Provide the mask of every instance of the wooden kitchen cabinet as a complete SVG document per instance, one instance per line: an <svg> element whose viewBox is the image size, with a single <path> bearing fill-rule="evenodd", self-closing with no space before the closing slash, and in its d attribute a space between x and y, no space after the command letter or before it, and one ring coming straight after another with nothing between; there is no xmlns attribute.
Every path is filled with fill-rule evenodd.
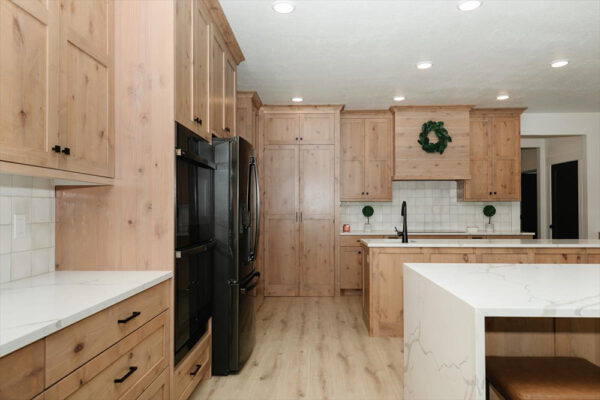
<svg viewBox="0 0 600 400"><path fill-rule="evenodd" d="M282 145L289 144L293 145L298 143L300 128L300 116L296 113L282 113L264 113L264 126L263 139L264 145Z"/></svg>
<svg viewBox="0 0 600 400"><path fill-rule="evenodd" d="M43 339L29 345L0 358L0 391L0 399L6 400L29 399L42 392L44 388L44 341Z"/></svg>
<svg viewBox="0 0 600 400"><path fill-rule="evenodd" d="M362 289L362 252L361 247L353 246L355 247L341 247L340 256L340 289Z"/></svg>
<svg viewBox="0 0 600 400"><path fill-rule="evenodd" d="M304 113L300 115L300 127L299 144L305 145L324 144L334 145L335 115L328 113Z"/></svg>
<svg viewBox="0 0 600 400"><path fill-rule="evenodd" d="M58 132L58 63L59 32L58 17L59 3L54 1L48 2L29 2L6 0L0 3L0 160L52 168L58 168L59 154L51 150L55 145L59 145Z"/></svg>
<svg viewBox="0 0 600 400"><path fill-rule="evenodd" d="M471 179L460 181L458 187L459 197L465 201L520 201L520 115L525 109L473 109L470 114L470 130L471 148L470 153Z"/></svg>
<svg viewBox="0 0 600 400"><path fill-rule="evenodd" d="M237 91L236 110L236 129L237 135L243 138L253 145L256 153L258 149L258 126L259 110L263 104L257 92L241 92Z"/></svg>
<svg viewBox="0 0 600 400"><path fill-rule="evenodd" d="M211 55L210 60L211 64L210 71L210 85L211 91L210 98L210 113L211 117L210 128L212 134L218 137L223 137L228 136L225 131L224 109L225 109L225 47L219 35L213 31L211 42Z"/></svg>
<svg viewBox="0 0 600 400"><path fill-rule="evenodd" d="M392 201L392 134L392 115L388 112L364 112L353 111L342 113L341 128L341 201Z"/></svg>
<svg viewBox="0 0 600 400"><path fill-rule="evenodd" d="M234 61L228 56L225 57L224 72L224 121L223 134L230 137L236 135L236 119L235 115L236 107L236 66Z"/></svg>

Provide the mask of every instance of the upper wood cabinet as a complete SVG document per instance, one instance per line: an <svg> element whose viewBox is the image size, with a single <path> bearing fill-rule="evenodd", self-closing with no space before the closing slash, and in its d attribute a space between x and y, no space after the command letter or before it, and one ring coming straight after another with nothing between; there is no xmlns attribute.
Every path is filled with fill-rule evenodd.
<svg viewBox="0 0 600 400"><path fill-rule="evenodd" d="M54 168L58 167L59 153L52 152L52 146L59 145L58 132L58 95L59 61L58 57L59 35L58 17L59 3L54 1L48 2L19 1L2 0L0 6L0 160Z"/></svg>
<svg viewBox="0 0 600 400"><path fill-rule="evenodd" d="M59 134L63 154L59 159L59 169L104 176L114 176L114 70L113 66L114 40L114 4L112 0L85 1L62 0L60 10L60 75Z"/></svg>
<svg viewBox="0 0 600 400"><path fill-rule="evenodd" d="M449 180L470 179L470 157L469 112L472 106L457 105L459 106L396 106L391 108L394 114L394 180ZM423 124L430 121L443 121L444 125L452 139L443 154L425 152L417 141ZM431 137L432 142L438 139ZM435 136L432 132L430 136Z"/></svg>
<svg viewBox="0 0 600 400"><path fill-rule="evenodd" d="M175 114L176 120L207 140L211 140L212 135L222 137L235 135L236 109L237 66L243 57L218 4L215 0L175 0Z"/></svg>
<svg viewBox="0 0 600 400"><path fill-rule="evenodd" d="M238 136L242 137L255 147L255 153L257 153L258 141L258 126L259 110L262 105L260 98L256 92L237 92L236 109L236 132Z"/></svg>
<svg viewBox="0 0 600 400"><path fill-rule="evenodd" d="M470 124L471 148L470 152L471 166L471 179L459 182L459 197L465 201L520 201L520 115L525 109L477 109L471 111Z"/></svg>
<svg viewBox="0 0 600 400"><path fill-rule="evenodd" d="M392 115L388 112L342 112L341 127L341 201L362 201L366 200L379 201L392 201Z"/></svg>
<svg viewBox="0 0 600 400"><path fill-rule="evenodd" d="M331 113L299 113L282 111L282 112L265 113L264 132L264 145L285 144L300 144L304 145L323 144L334 144L335 120L335 115Z"/></svg>

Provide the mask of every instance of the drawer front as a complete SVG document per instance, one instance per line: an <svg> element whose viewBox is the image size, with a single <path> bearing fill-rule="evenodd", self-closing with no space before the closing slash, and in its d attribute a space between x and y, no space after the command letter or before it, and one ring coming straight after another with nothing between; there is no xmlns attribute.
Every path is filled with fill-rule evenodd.
<svg viewBox="0 0 600 400"><path fill-rule="evenodd" d="M4 400L21 399L29 399L42 392L44 381L44 340L40 340L5 356L0 359L0 399Z"/></svg>
<svg viewBox="0 0 600 400"><path fill-rule="evenodd" d="M169 400L170 398L169 370L167 367L160 375L157 379L151 383L149 387L145 389L143 393L136 400Z"/></svg>
<svg viewBox="0 0 600 400"><path fill-rule="evenodd" d="M174 399L179 400L187 399L196 387L199 382L210 377L211 367L211 360L210 356L212 335L211 321L208 329L206 333L203 337L190 352L175 368L173 380L174 390Z"/></svg>
<svg viewBox="0 0 600 400"><path fill-rule="evenodd" d="M160 284L112 306L58 332L46 337L46 370L45 383L47 387L64 377L150 320L168 308L168 281Z"/></svg>
<svg viewBox="0 0 600 400"><path fill-rule="evenodd" d="M109 399L137 399L146 388L150 387L153 381L158 378L163 370L167 367L169 358L169 313L166 311L161 314L54 385L47 389L45 400Z"/></svg>
<svg viewBox="0 0 600 400"><path fill-rule="evenodd" d="M340 236L340 245L343 246L361 246L361 242L360 244L361 239L382 239L387 237L385 236L380 235L360 236L354 236L356 235L348 236L344 235Z"/></svg>

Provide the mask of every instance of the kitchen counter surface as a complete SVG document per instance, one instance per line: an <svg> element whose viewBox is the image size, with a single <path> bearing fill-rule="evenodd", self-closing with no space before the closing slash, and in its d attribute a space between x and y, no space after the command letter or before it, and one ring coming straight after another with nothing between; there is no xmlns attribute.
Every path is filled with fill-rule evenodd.
<svg viewBox="0 0 600 400"><path fill-rule="evenodd" d="M495 247L502 248L596 248L600 248L600 240L596 239L479 239L475 240L471 239L410 239L410 232L409 235L409 243L402 243L400 239L361 239L361 243L370 248L391 248L414 247L442 247L491 248Z"/></svg>
<svg viewBox="0 0 600 400"><path fill-rule="evenodd" d="M457 231L418 231L413 232L409 231L409 235L430 235L451 236L455 235L476 236L480 235L489 236L513 236L517 235L528 236L532 236L536 233L530 232L510 232L506 231L502 232L489 232L479 231L475 232ZM351 232L340 232L340 235L345 236L396 236L396 231L372 231L368 232L362 231L353 231Z"/></svg>
<svg viewBox="0 0 600 400"><path fill-rule="evenodd" d="M600 318L600 264L441 264L433 263L427 264L405 263L403 268L404 282L404 335L405 399L438 398L456 398L485 399L485 317L549 317Z"/></svg>
<svg viewBox="0 0 600 400"><path fill-rule="evenodd" d="M36 341L162 282L172 277L172 271L58 271L6 283L0 285L0 357Z"/></svg>

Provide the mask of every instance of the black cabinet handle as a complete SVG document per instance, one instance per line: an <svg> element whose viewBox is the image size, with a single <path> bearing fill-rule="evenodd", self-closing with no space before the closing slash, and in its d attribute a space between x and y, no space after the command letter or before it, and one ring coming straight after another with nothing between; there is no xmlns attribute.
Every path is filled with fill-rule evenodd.
<svg viewBox="0 0 600 400"><path fill-rule="evenodd" d="M195 376L199 371L202 366L202 364L196 364L196 369L194 371L190 372L190 374L191 376Z"/></svg>
<svg viewBox="0 0 600 400"><path fill-rule="evenodd" d="M301 142L303 139L303 137L300 137Z"/></svg>
<svg viewBox="0 0 600 400"><path fill-rule="evenodd" d="M66 155L70 155L70 148L66 147L62 150L62 154L63 153Z"/></svg>
<svg viewBox="0 0 600 400"><path fill-rule="evenodd" d="M361 195L365 195L365 192L362 192Z"/></svg>
<svg viewBox="0 0 600 400"><path fill-rule="evenodd" d="M126 323L135 318L141 314L141 312L135 311L131 313L133 314L132 315L124 319L119 319L118 322L119 324L123 324Z"/></svg>
<svg viewBox="0 0 600 400"><path fill-rule="evenodd" d="M358 251L358 254L362 254L362 251Z"/></svg>
<svg viewBox="0 0 600 400"><path fill-rule="evenodd" d="M61 146L57 145L56 145L52 147L52 151L57 152L55 153L60 153L61 151Z"/></svg>
<svg viewBox="0 0 600 400"><path fill-rule="evenodd" d="M369 195L369 192L366 192L366 195Z"/></svg>
<svg viewBox="0 0 600 400"><path fill-rule="evenodd" d="M123 377L116 379L114 379L114 383L121 383L123 382L131 376L131 375L139 368L135 366L131 366L130 368L129 366L129 370Z"/></svg>
<svg viewBox="0 0 600 400"><path fill-rule="evenodd" d="M226 127L225 128L224 130L227 132L230 132L230 128Z"/></svg>
<svg viewBox="0 0 600 400"><path fill-rule="evenodd" d="M300 139L297 137L294 139L297 141Z"/></svg>
<svg viewBox="0 0 600 400"><path fill-rule="evenodd" d="M195 117L194 120L194 122L201 124L202 124L202 119L198 118L200 117Z"/></svg>
<svg viewBox="0 0 600 400"><path fill-rule="evenodd" d="M492 195L494 193L490 192L489 191L489 195Z"/></svg>
<svg viewBox="0 0 600 400"><path fill-rule="evenodd" d="M498 192L494 192L494 195L498 194L496 193Z"/></svg>

